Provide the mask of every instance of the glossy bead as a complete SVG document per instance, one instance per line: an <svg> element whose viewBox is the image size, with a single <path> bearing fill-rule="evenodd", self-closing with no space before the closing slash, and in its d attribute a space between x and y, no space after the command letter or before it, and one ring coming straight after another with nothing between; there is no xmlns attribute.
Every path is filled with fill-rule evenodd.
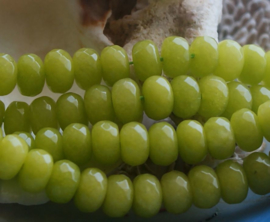
<svg viewBox="0 0 270 222"><path fill-rule="evenodd" d="M74 198L75 205L77 206L80 211L85 212L93 212L100 208L105 198L106 193L107 189L107 178L105 174L100 170L95 168L88 168L82 172L78 188Z"/></svg>
<svg viewBox="0 0 270 222"><path fill-rule="evenodd" d="M94 50L89 48L83 48L81 49L80 49L74 54L73 59L74 70L75 80L78 86L83 89L86 90L92 86L101 82L102 77L102 73L100 61L98 53Z"/></svg>
<svg viewBox="0 0 270 222"><path fill-rule="evenodd" d="M17 79L17 65L13 58L9 55L8 54L0 53L0 96L1 96L7 95L12 92L16 85Z"/></svg>
<svg viewBox="0 0 270 222"><path fill-rule="evenodd" d="M265 102L269 100L270 100L270 89L267 88L263 86L258 85L250 87L250 91L252 96L252 111L256 113L257 113L259 106Z"/></svg>
<svg viewBox="0 0 270 222"><path fill-rule="evenodd" d="M4 126L5 134L7 135L15 132L18 131L30 132L30 115L29 106L27 103L23 102L14 101L8 106L5 112Z"/></svg>
<svg viewBox="0 0 270 222"><path fill-rule="evenodd" d="M201 101L201 93L197 81L192 77L184 75L176 77L172 80L171 85L173 91L174 99L173 113L178 117L185 119L189 118L195 115L198 111L200 107Z"/></svg>
<svg viewBox="0 0 270 222"><path fill-rule="evenodd" d="M12 133L15 134L22 138L27 144L29 148L29 150L34 149L35 147L35 141L33 137L30 133L17 131L17 132Z"/></svg>
<svg viewBox="0 0 270 222"><path fill-rule="evenodd" d="M49 97L45 96L36 99L31 103L30 108L30 117L31 127L33 131L35 134L41 129L47 127L58 129L58 125L56 113L56 104L54 100Z"/></svg>
<svg viewBox="0 0 270 222"><path fill-rule="evenodd" d="M83 100L80 95L79 95L75 93L68 93L61 95L58 99L56 105L56 109L57 117L60 127L64 130L69 124L76 123L80 123L86 125L88 124L86 113Z"/></svg>
<svg viewBox="0 0 270 222"><path fill-rule="evenodd" d="M164 122L160 122L152 125L149 130L150 152L150 158L155 165L167 166L173 163L177 159L178 155L178 146L176 133L174 128L168 123Z"/></svg>
<svg viewBox="0 0 270 222"><path fill-rule="evenodd" d="M163 59L162 66L163 64L163 70L166 75L167 76L173 78L180 75L184 75L187 73L189 66L189 62L190 58L189 53L189 45L187 41L184 38L175 36L171 36L166 38L163 42L161 52L161 56Z"/></svg>
<svg viewBox="0 0 270 222"><path fill-rule="evenodd" d="M217 176L215 172L212 168L202 165L200 165L193 168L189 171L188 176L191 186L193 194L193 202L196 207L203 208L211 208L216 205L219 201L220 200L221 192L219 182Z"/></svg>
<svg viewBox="0 0 270 222"><path fill-rule="evenodd" d="M154 42L150 40L143 40L145 41L140 41L138 42L133 46L132 53L133 60L135 72L136 76L142 81L145 81L148 77L156 75L160 76L162 73L162 63L161 65L158 49Z"/></svg>
<svg viewBox="0 0 270 222"><path fill-rule="evenodd" d="M93 125L98 122L103 120L107 120L114 121L114 113L112 101L111 92L108 87L101 85L95 85L86 91L84 96L84 100L85 108L87 115L88 119L92 125Z"/></svg>
<svg viewBox="0 0 270 222"><path fill-rule="evenodd" d="M172 88L170 84L166 78L158 76L152 76L147 79L144 83L142 89L142 93L144 97L143 101L144 107L145 112L148 117L155 120L160 120L168 117L171 113L173 109L173 106L174 100Z"/></svg>
<svg viewBox="0 0 270 222"><path fill-rule="evenodd" d="M110 217L122 217L126 215L129 211L132 206L133 198L134 194L133 185L131 181L128 176L122 175L113 175L108 178L108 186L106 195L102 208L103 208L103 212Z"/></svg>
<svg viewBox="0 0 270 222"><path fill-rule="evenodd" d="M4 137L2 128L0 128L0 140L4 138L2 137Z"/></svg>
<svg viewBox="0 0 270 222"><path fill-rule="evenodd" d="M50 153L53 158L54 162L64 159L63 149L63 145L62 136L57 129L51 128L44 128L40 130L39 130L35 138L35 146L36 148L45 150L49 153Z"/></svg>
<svg viewBox="0 0 270 222"><path fill-rule="evenodd" d="M263 82L266 87L270 88L270 51L269 51L265 53L266 65L264 76Z"/></svg>
<svg viewBox="0 0 270 222"><path fill-rule="evenodd" d="M249 152L253 151L259 148L261 145L263 141L263 135L261 129L259 125L258 118L256 114L250 110L249 110L245 108L234 113L231 118L231 125L233 129L235 137L235 139L239 147L243 150Z"/></svg>
<svg viewBox="0 0 270 222"><path fill-rule="evenodd" d="M163 202L166 209L169 213L178 214L186 212L191 206L192 204L192 193L190 183L188 178L184 173L177 171L172 171L163 175L161 179L161 183L163 199Z"/></svg>
<svg viewBox="0 0 270 222"><path fill-rule="evenodd" d="M108 46L103 49L101 53L100 58L102 69L102 75L104 80L109 86L113 86L114 83L121 79L129 77L130 71L129 63L127 54L125 50L121 47L116 45L111 45L113 46Z"/></svg>
<svg viewBox="0 0 270 222"><path fill-rule="evenodd" d="M140 122L142 120L143 114L143 110L142 103L140 97L141 96L139 87L135 81L129 78L125 78L118 81L113 85L112 90L112 99L114 111L116 116L120 122L124 124L129 122L136 121Z"/></svg>
<svg viewBox="0 0 270 222"><path fill-rule="evenodd" d="M270 101L268 101L259 106L258 113L258 118L259 124L263 133L263 135L269 142L270 140L270 114L269 116L270 110Z"/></svg>
<svg viewBox="0 0 270 222"><path fill-rule="evenodd" d="M46 79L47 84L51 91L57 93L64 93L70 89L72 87L74 79L74 70L73 66L72 59L69 54L65 51L61 49L54 49L47 54L45 58L44 63Z"/></svg>
<svg viewBox="0 0 270 222"><path fill-rule="evenodd" d="M0 99L0 128L2 125L2 123L4 119L5 111L5 105Z"/></svg>
<svg viewBox="0 0 270 222"><path fill-rule="evenodd" d="M28 152L28 147L26 143L22 138L17 135L8 135L2 139L0 139L0 179L4 180L8 180L11 179L16 176L19 171L24 163Z"/></svg>
<svg viewBox="0 0 270 222"><path fill-rule="evenodd" d="M126 163L132 166L135 166L143 164L147 159L149 155L149 139L147 130L144 125L136 122L132 122L125 124L122 128L120 132L121 156L122 160Z"/></svg>
<svg viewBox="0 0 270 222"><path fill-rule="evenodd" d="M45 81L45 75L43 63L41 59L37 55L33 54L27 54L22 56L21 56L19 60L17 65L18 67L17 82L19 90L20 91L22 95L29 96L35 96L41 93L43 89Z"/></svg>
<svg viewBox="0 0 270 222"><path fill-rule="evenodd" d="M38 149L32 149L27 155L26 159L22 168L19 173L18 178L18 180L21 186L24 190L28 192L35 193L42 191L46 186L48 182L52 172L53 166L53 160L50 154L44 150Z"/></svg>
<svg viewBox="0 0 270 222"><path fill-rule="evenodd" d="M66 203L70 201L73 197L74 196L79 184L80 178L80 171L79 167L75 164L68 160L61 160L57 162L56 162L53 167L51 176L48 183L46 187L46 192L50 200L57 203Z"/></svg>

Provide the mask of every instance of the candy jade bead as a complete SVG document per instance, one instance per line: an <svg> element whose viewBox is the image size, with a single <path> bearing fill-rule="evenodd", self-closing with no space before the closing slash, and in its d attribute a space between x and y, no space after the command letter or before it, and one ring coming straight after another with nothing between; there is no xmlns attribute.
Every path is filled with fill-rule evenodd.
<svg viewBox="0 0 270 222"><path fill-rule="evenodd" d="M56 162L53 167L51 176L48 183L46 187L46 192L50 200L57 203L66 203L70 201L73 197L74 196L79 184L80 176L80 171L79 167L75 164L68 160L61 160L57 162Z"/></svg>
<svg viewBox="0 0 270 222"><path fill-rule="evenodd" d="M264 136L269 142L270 140L270 114L269 116L270 110L270 101L268 101L259 106L258 113L258 118L259 124L262 130Z"/></svg>
<svg viewBox="0 0 270 222"><path fill-rule="evenodd" d="M4 138L2 137L4 137L2 128L0 128L0 140Z"/></svg>
<svg viewBox="0 0 270 222"><path fill-rule="evenodd" d="M17 131L19 132L14 132L14 134L15 134L22 138L27 144L29 148L30 151L32 149L35 148L35 141L33 137L30 133L25 132L21 132Z"/></svg>
<svg viewBox="0 0 270 222"><path fill-rule="evenodd" d="M8 106L5 112L4 126L5 134L7 135L13 133L17 131L30 132L30 112L28 103L15 101Z"/></svg>
<svg viewBox="0 0 270 222"><path fill-rule="evenodd" d="M21 186L24 190L32 193L36 193L42 191L46 186L48 182L52 172L53 166L53 160L50 154L44 150L38 149L32 149L28 154L25 161L23 166L18 175L18 180Z"/></svg>
<svg viewBox="0 0 270 222"><path fill-rule="evenodd" d="M70 56L66 51L59 49L54 49L47 54L45 58L44 63L46 79L47 84L51 91L57 93L64 93L67 91L72 87L74 79L74 71L72 62L72 58Z"/></svg>
<svg viewBox="0 0 270 222"><path fill-rule="evenodd" d="M141 81L145 81L148 77L156 75L160 76L162 73L162 65L161 63L158 49L154 42L150 40L143 40L145 41L140 41L138 42L133 46L132 53L133 60L136 77L137 76Z"/></svg>
<svg viewBox="0 0 270 222"><path fill-rule="evenodd" d="M100 61L98 54L95 50L88 48L83 48L81 49L80 49L74 54L73 59L74 70L75 80L78 86L83 89L86 90L92 86L101 82L102 77L102 73Z"/></svg>
<svg viewBox="0 0 270 222"><path fill-rule="evenodd" d="M9 55L8 54L0 53L0 96L8 95L8 94L12 92L16 85L17 81L17 65L13 58Z"/></svg>
<svg viewBox="0 0 270 222"><path fill-rule="evenodd" d="M269 100L270 100L270 91L269 89L265 87L260 85L258 85L250 87L250 91L252 96L252 111L256 113L257 113L259 106L265 102Z"/></svg>
<svg viewBox="0 0 270 222"><path fill-rule="evenodd" d="M266 65L264 76L264 77L263 81L265 86L269 88L270 88L270 51L269 51L265 53Z"/></svg>
<svg viewBox="0 0 270 222"><path fill-rule="evenodd" d="M25 161L28 151L28 147L26 143L22 138L17 135L7 135L7 136L0 140L0 179L4 180L8 180L11 179L17 175Z"/></svg>
<svg viewBox="0 0 270 222"><path fill-rule="evenodd" d="M0 128L2 125L2 123L4 119L5 111L5 105L0 99Z"/></svg>
<svg viewBox="0 0 270 222"><path fill-rule="evenodd" d="M33 54L27 54L22 56L21 56L19 60L17 65L18 67L17 82L19 90L23 96L35 96L41 93L43 89L45 82L45 75L43 63L41 59L37 55Z"/></svg>

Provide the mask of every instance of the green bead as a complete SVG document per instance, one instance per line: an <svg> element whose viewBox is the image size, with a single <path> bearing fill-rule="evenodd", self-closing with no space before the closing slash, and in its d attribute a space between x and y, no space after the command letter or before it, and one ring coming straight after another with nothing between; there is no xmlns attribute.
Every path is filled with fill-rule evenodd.
<svg viewBox="0 0 270 222"><path fill-rule="evenodd" d="M99 209L104 201L107 189L107 178L105 174L100 170L95 168L88 168L82 172L78 188L76 193L74 199L75 204L80 211L85 212L93 212Z"/></svg>
<svg viewBox="0 0 270 222"><path fill-rule="evenodd" d="M98 122L104 120L114 121L114 113L112 101L111 93L108 87L101 85L95 85L86 91L84 96L84 100L85 108L87 115L88 119L92 125L93 125Z"/></svg>
<svg viewBox="0 0 270 222"><path fill-rule="evenodd" d="M86 125L88 125L88 123L85 109L84 104L84 102L81 96L75 93L68 93L61 95L58 99L56 105L56 111L57 117L59 124L63 131L68 125L69 125L73 123L80 123Z"/></svg>
<svg viewBox="0 0 270 222"><path fill-rule="evenodd" d="M172 80L171 85L173 91L174 99L173 113L178 117L185 119L187 119L195 115L198 111L200 107L201 101L201 94L199 86L197 82L193 77L183 75L177 77Z"/></svg>
<svg viewBox="0 0 270 222"><path fill-rule="evenodd" d="M82 165L89 161L91 156L91 135L89 130L88 127L82 124L77 123L73 123L66 127L63 133L63 149L65 158L72 161L73 162L78 165Z"/></svg>
<svg viewBox="0 0 270 222"><path fill-rule="evenodd" d="M4 119L5 111L5 105L0 99L0 126L1 128Z"/></svg>
<svg viewBox="0 0 270 222"><path fill-rule="evenodd" d="M129 77L130 73L130 70L128 58L126 51L121 47L116 45L112 45L114 46L108 46L103 49L101 53L100 58L102 69L103 78L107 85L112 86L116 82L121 79Z"/></svg>
<svg viewBox="0 0 270 222"><path fill-rule="evenodd" d="M3 131L1 127L0 130L0 140L4 138Z"/></svg>
<svg viewBox="0 0 270 222"><path fill-rule="evenodd" d="M53 160L50 154L44 150L38 149L32 149L27 155L26 159L22 168L19 173L18 178L18 180L22 188L26 191L32 193L36 193L41 191L44 190L48 182L52 172L53 166Z"/></svg>
<svg viewBox="0 0 270 222"><path fill-rule="evenodd" d="M191 186L193 194L193 202L196 207L201 208L211 208L216 205L219 201L220 200L221 192L219 182L217 176L215 172L212 168L202 165L198 165L200 166L196 166L189 171L188 176Z"/></svg>
<svg viewBox="0 0 270 222"><path fill-rule="evenodd" d="M68 160L62 160L57 162L56 162L53 167L51 176L48 183L46 187L46 192L49 198L52 202L61 203L68 203L73 197L74 196L79 184L80 178L80 171L79 167L75 164Z"/></svg>
<svg viewBox="0 0 270 222"><path fill-rule="evenodd" d="M24 102L20 102L14 101L8 106L5 112L4 126L5 134L7 135L13 133L17 131L30 132L30 113L29 106L28 104Z"/></svg>
<svg viewBox="0 0 270 222"><path fill-rule="evenodd" d="M188 71L190 58L189 53L189 45L187 41L184 38L175 36L171 36L166 38L163 42L161 52L161 56L163 59L163 70L165 74L169 77L174 78L177 76L181 75L185 75Z"/></svg>
<svg viewBox="0 0 270 222"><path fill-rule="evenodd" d="M53 158L54 162L64 159L63 146L63 141L62 136L57 129L51 128L47 127L49 128L44 128L38 131L35 138L35 147L39 149L42 149L48 152Z"/></svg>
<svg viewBox="0 0 270 222"><path fill-rule="evenodd" d="M166 209L169 213L178 214L186 212L191 206L192 204L192 195L191 186L188 178L184 173L177 171L172 171L163 175L161 179L161 183L163 199L163 202Z"/></svg>
<svg viewBox="0 0 270 222"><path fill-rule="evenodd" d="M22 138L17 135L7 135L7 136L0 140L0 179L4 180L8 180L11 179L16 176L19 171L24 163L28 152L28 147L26 143Z"/></svg>
<svg viewBox="0 0 270 222"><path fill-rule="evenodd" d="M8 94L12 92L16 85L17 79L17 67L16 63L13 58L9 55L8 54L0 53L0 96L8 95Z"/></svg>
<svg viewBox="0 0 270 222"><path fill-rule="evenodd" d="M133 198L134 194L133 185L131 181L127 176L123 175L113 175L108 178L108 186L106 195L102 208L104 213L110 217L122 217L126 215L128 213L132 206Z"/></svg>
<svg viewBox="0 0 270 222"><path fill-rule="evenodd" d="M220 163L216 169L216 171L219 181L221 190L221 194L222 198L225 202L229 204L233 204L240 203L245 200L246 197L248 192L248 185L247 178L245 174L244 169L240 164L231 160L227 160L224 162Z"/></svg>
<svg viewBox="0 0 270 222"><path fill-rule="evenodd" d="M121 156L122 160L126 163L132 166L137 166L143 164L147 159L149 155L149 141L148 134L147 130L143 124L135 122L132 122L125 124L122 128L120 132Z"/></svg>
<svg viewBox="0 0 270 222"><path fill-rule="evenodd" d="M43 63L41 59L37 55L33 54L27 54L22 56L21 56L19 60L17 65L18 67L17 82L19 90L23 96L35 96L41 93L43 89L45 82L45 75Z"/></svg>
<svg viewBox="0 0 270 222"><path fill-rule="evenodd" d="M49 97L45 96L36 99L31 103L30 108L30 120L32 129L35 134L41 129L47 127L58 129L58 125L56 113L56 104L54 100Z"/></svg>
<svg viewBox="0 0 270 222"><path fill-rule="evenodd" d="M148 117L155 120L160 120L168 117L171 113L173 109L174 102L173 91L171 86L167 79L163 77L159 76L152 76L147 79L144 83L142 89L142 93L144 97L143 101L144 107L145 112Z"/></svg>
<svg viewBox="0 0 270 222"><path fill-rule="evenodd" d="M148 174L141 174L135 178L133 182L134 187L134 191L133 210L137 216L141 216L139 217L149 218L157 214L159 211L161 207L162 201L162 193L161 186L159 181L155 176Z"/></svg>
<svg viewBox="0 0 270 222"><path fill-rule="evenodd" d="M83 89L86 90L92 86L101 82L102 77L102 73L100 61L98 54L95 50L88 48L83 48L81 49L80 49L74 54L73 59L74 70L75 80L78 86Z"/></svg>
<svg viewBox="0 0 270 222"><path fill-rule="evenodd" d="M140 90L137 84L134 80L127 78L118 81L113 85L112 90L112 99L114 111L116 116L120 122L124 124L129 122L136 121L140 122L142 120L143 114L143 110L142 103L140 98L141 94L140 95Z"/></svg>
<svg viewBox="0 0 270 222"><path fill-rule="evenodd" d="M240 110L239 110L232 115L231 120L231 125L233 129L235 137L235 139L239 147L243 150L249 152L253 151L259 148L261 145L263 141L263 136L261 128L260 128L257 115L249 109L244 108Z"/></svg>
<svg viewBox="0 0 270 222"><path fill-rule="evenodd" d="M169 123L165 122L161 122L152 125L149 130L150 152L150 158L155 165L167 166L175 162L178 156L178 147L177 138L175 130Z"/></svg>
<svg viewBox="0 0 270 222"><path fill-rule="evenodd" d="M15 134L22 138L27 144L29 148L29 150L34 149L35 147L35 141L33 137L30 133L24 132L20 132L18 131L13 133Z"/></svg>
<svg viewBox="0 0 270 222"><path fill-rule="evenodd" d="M47 54L45 58L44 63L46 79L47 84L51 91L57 93L64 93L70 89L72 87L74 79L74 70L73 66L72 59L69 54L65 51L60 49L54 49Z"/></svg>
<svg viewBox="0 0 270 222"><path fill-rule="evenodd" d="M93 154L98 162L103 163L101 164L109 165L117 163L120 159L120 143L119 130L118 126L114 123L109 121L100 121L93 126L92 131L92 144Z"/></svg>
<svg viewBox="0 0 270 222"><path fill-rule="evenodd" d="M265 86L270 88L270 52L269 50L266 54L265 52L266 66L264 76L264 77L263 81Z"/></svg>
<svg viewBox="0 0 270 222"><path fill-rule="evenodd" d="M148 77L158 75L159 77L162 73L162 65L161 63L158 49L154 42L150 40L143 40L145 41L140 41L136 43L133 47L132 52L133 62L136 76L142 81L145 81Z"/></svg>
<svg viewBox="0 0 270 222"><path fill-rule="evenodd" d="M270 114L269 116L270 110L270 101L268 101L259 106L258 113L258 118L259 124L263 133L263 135L269 142L270 140Z"/></svg>
<svg viewBox="0 0 270 222"><path fill-rule="evenodd" d="M250 87L250 91L252 96L252 111L256 113L257 113L259 106L265 102L269 100L270 100L270 89L269 89L265 87L260 85L258 85Z"/></svg>

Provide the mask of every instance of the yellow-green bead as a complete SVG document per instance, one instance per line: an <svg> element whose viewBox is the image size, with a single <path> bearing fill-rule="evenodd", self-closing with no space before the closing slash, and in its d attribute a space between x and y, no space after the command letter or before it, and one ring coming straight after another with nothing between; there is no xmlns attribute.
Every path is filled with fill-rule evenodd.
<svg viewBox="0 0 270 222"><path fill-rule="evenodd" d="M0 126L1 128L4 119L5 111L5 105L0 99Z"/></svg>
<svg viewBox="0 0 270 222"><path fill-rule="evenodd" d="M264 76L264 77L263 81L265 86L270 88L270 52L269 50L266 54L265 52L266 66Z"/></svg>
<svg viewBox="0 0 270 222"><path fill-rule="evenodd" d="M35 148L35 141L33 137L30 133L17 131L18 132L14 132L14 134L15 134L22 138L27 144L29 148L30 151L31 149Z"/></svg>
<svg viewBox="0 0 270 222"><path fill-rule="evenodd" d="M256 113L257 113L259 106L265 102L269 100L270 100L270 89L267 88L263 86L259 85L255 85L250 87L250 91L252 96L252 111Z"/></svg>
<svg viewBox="0 0 270 222"><path fill-rule="evenodd" d="M270 114L269 116L270 110L270 101L268 101L259 106L258 113L258 118L259 124L263 133L264 137L269 141L270 141Z"/></svg>

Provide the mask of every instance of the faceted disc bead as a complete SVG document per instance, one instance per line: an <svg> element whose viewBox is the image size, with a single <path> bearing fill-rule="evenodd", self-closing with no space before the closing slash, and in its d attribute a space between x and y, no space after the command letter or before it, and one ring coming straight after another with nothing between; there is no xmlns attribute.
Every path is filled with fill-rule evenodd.
<svg viewBox="0 0 270 222"><path fill-rule="evenodd" d="M157 214L159 211L161 207L162 201L162 192L160 183L158 179L154 176L150 174L141 174L136 177L133 182L134 187L134 191L133 210L137 216L141 216L139 217L149 218Z"/></svg>
<svg viewBox="0 0 270 222"><path fill-rule="evenodd" d="M173 163L177 159L178 155L178 146L176 133L174 128L168 123L164 122L160 122L152 125L149 130L150 152L150 158L155 165L167 166Z"/></svg>
<svg viewBox="0 0 270 222"><path fill-rule="evenodd" d="M166 78L159 76L150 76L144 83L142 87L144 110L147 116L152 119L156 120L160 120L168 117L171 113L173 109L174 97L172 88L170 84Z"/></svg>
<svg viewBox="0 0 270 222"><path fill-rule="evenodd" d="M202 116L207 119L211 117L215 117L221 115L225 110L228 103L229 96L228 92L228 88L226 83L222 78L215 76L207 76L201 79L200 78L199 84L202 96L201 103L198 113Z"/></svg>
<svg viewBox="0 0 270 222"><path fill-rule="evenodd" d="M149 139L147 130L143 124L135 122L132 122L125 124L122 128L120 132L121 156L122 160L126 163L132 166L137 166L143 164L148 159L149 153Z"/></svg>
<svg viewBox="0 0 270 222"><path fill-rule="evenodd" d="M183 75L177 77L172 80L171 85L173 91L174 99L173 113L178 117L185 119L189 118L193 116L198 112L201 102L201 94L198 83L197 82L193 77Z"/></svg>
<svg viewBox="0 0 270 222"><path fill-rule="evenodd" d="M17 65L13 58L9 55L7 54L0 53L0 96L1 96L7 95L12 92L16 85L17 81Z"/></svg>
<svg viewBox="0 0 270 222"><path fill-rule="evenodd" d="M223 160L221 159L226 159L232 156L234 152L235 148L235 140L233 131L230 122L226 118L218 117L212 117L204 124L204 128L208 150L210 154L213 158Z"/></svg>
<svg viewBox="0 0 270 222"><path fill-rule="evenodd" d="M227 84L229 92L229 97L227 106L225 110L221 115L227 118L230 119L233 113L243 108L251 109L252 107L252 96L250 91L248 87L241 83L232 81Z"/></svg>
<svg viewBox="0 0 270 222"><path fill-rule="evenodd" d="M84 170L81 175L79 185L76 193L74 197L74 200L75 204L80 211L85 212L93 212L99 209L104 201L106 194L107 188L107 184L108 184L106 175L100 170L95 168L89 168L85 170Z"/></svg>
<svg viewBox="0 0 270 222"><path fill-rule="evenodd" d="M154 42L150 40L143 40L145 41L140 41L136 43L133 47L132 52L133 61L134 65L135 73L139 80L144 81L149 77L152 76L156 76L154 75L160 76L162 73L162 65L161 63L158 49Z"/></svg>
<svg viewBox="0 0 270 222"><path fill-rule="evenodd" d="M47 54L45 58L44 63L46 79L47 84L51 91L57 93L64 93L70 89L72 87L74 79L74 70L73 66L72 59L69 54L65 51L60 49L54 49Z"/></svg>
<svg viewBox="0 0 270 222"><path fill-rule="evenodd" d="M105 86L101 85L95 85L86 91L84 96L84 100L85 108L88 119L92 125L93 125L98 122L104 120L114 121L114 112L111 94L111 92L109 88Z"/></svg>
<svg viewBox="0 0 270 222"><path fill-rule="evenodd" d="M84 102L81 96L75 93L70 93L62 94L58 99L56 105L56 109L57 119L61 128L63 130L69 125L73 123L80 123L86 125L88 124L87 117L84 105Z"/></svg>
<svg viewBox="0 0 270 222"><path fill-rule="evenodd" d="M39 192L45 189L46 186L50 178L52 172L53 166L53 160L50 154L44 150L38 149L32 149L27 155L27 156L22 168L19 173L18 178L19 183L24 190L28 192L35 193Z"/></svg>
<svg viewBox="0 0 270 222"><path fill-rule="evenodd" d="M13 133L17 131L30 132L30 113L29 106L28 104L24 102L20 102L14 101L8 106L5 112L4 126L5 134L7 135Z"/></svg>
<svg viewBox="0 0 270 222"><path fill-rule="evenodd" d="M29 150L34 149L35 147L35 141L33 137L30 133L17 131L18 132L14 132L14 134L15 134L22 138L27 144L29 148Z"/></svg>
<svg viewBox="0 0 270 222"><path fill-rule="evenodd" d="M250 87L250 91L252 96L252 111L256 113L257 113L259 106L265 102L269 100L270 100L270 91L269 89L265 87L260 85L258 85Z"/></svg>
<svg viewBox="0 0 270 222"><path fill-rule="evenodd" d="M259 106L258 113L258 118L259 124L263 133L263 135L269 142L270 140L270 114L269 116L270 110L270 101L268 101Z"/></svg>
<svg viewBox="0 0 270 222"><path fill-rule="evenodd" d="M230 204L235 204L240 203L245 200L246 197L248 192L248 184L246 175L244 171L244 168L238 163L231 160L227 160L224 162L219 164L216 169L216 174L217 174L220 185L222 199L227 203Z"/></svg>
<svg viewBox="0 0 270 222"><path fill-rule="evenodd" d="M189 45L187 41L184 38L175 36L171 36L166 38L163 42L161 50L161 56L163 59L162 66L163 64L163 70L166 76L173 78L180 75L184 75L188 72L190 58L189 53Z"/></svg>
<svg viewBox="0 0 270 222"><path fill-rule="evenodd" d="M79 167L75 164L68 160L61 160L57 162L56 162L53 167L51 176L48 183L46 187L46 192L50 200L57 203L68 203L73 197L74 196L79 184L80 178L80 171Z"/></svg>
<svg viewBox="0 0 270 222"><path fill-rule="evenodd" d="M19 171L24 163L29 149L26 143L22 138L17 135L8 135L2 139L0 139L0 179L4 180L8 180L11 179L16 176Z"/></svg>
<svg viewBox="0 0 270 222"><path fill-rule="evenodd" d="M266 65L264 77L263 82L265 86L270 88L270 51L269 51L265 53Z"/></svg>
<svg viewBox="0 0 270 222"><path fill-rule="evenodd" d="M100 84L100 83L102 79L102 74L101 65L98 53L94 50L89 48L83 48L81 49L80 49L75 53L73 57L73 61L75 80L78 86L84 90L86 90L92 86L96 84Z"/></svg>
<svg viewBox="0 0 270 222"><path fill-rule="evenodd" d="M110 121L100 121L93 126L92 131L92 146L93 154L98 162L102 163L103 164L109 165L117 163L120 159L120 141L119 130L118 126L114 123Z"/></svg>
<svg viewBox="0 0 270 222"><path fill-rule="evenodd" d="M0 99L0 126L1 128L4 119L5 111L5 105Z"/></svg>
<svg viewBox="0 0 270 222"><path fill-rule="evenodd" d="M231 125L233 129L235 137L235 139L239 147L243 150L249 152L253 151L259 148L261 145L263 141L263 136L261 128L260 128L257 115L249 109L244 108L234 113L231 118Z"/></svg>
<svg viewBox="0 0 270 222"><path fill-rule="evenodd" d="M268 156L264 153L254 152L246 157L244 160L243 166L245 171L250 189L255 193L260 195L264 195L270 192L270 160Z"/></svg>
<svg viewBox="0 0 270 222"><path fill-rule="evenodd" d="M110 217L122 217L126 215L128 213L132 206L134 193L133 185L131 181L128 176L122 175L113 175L108 178L108 186L106 195L102 208L104 213Z"/></svg>
<svg viewBox="0 0 270 222"><path fill-rule="evenodd" d="M225 41L221 41L218 45L218 64L215 70L214 71L214 75L218 76L222 78L226 81L233 81L233 80L238 78L243 68L244 62L244 58L241 46L236 42L232 40L223 40Z"/></svg>
<svg viewBox="0 0 270 222"><path fill-rule="evenodd" d="M192 203L192 195L191 186L188 178L184 173L177 171L171 171L171 172L164 174L161 179L161 183L163 199L163 202L166 209L169 213L178 214L184 213L185 212L191 207Z"/></svg>
<svg viewBox="0 0 270 222"><path fill-rule="evenodd" d="M212 73L216 67L218 63L218 46L217 42L213 38L205 36L200 36L202 37L197 37L192 43L190 47L190 71L193 76L198 77L203 77Z"/></svg>
<svg viewBox="0 0 270 222"><path fill-rule="evenodd" d="M62 136L57 129L47 127L47 128L40 129L36 135L35 140L35 148L46 150L49 154L50 153L53 158L54 162L64 159L63 146Z"/></svg>
<svg viewBox="0 0 270 222"><path fill-rule="evenodd" d="M140 122L142 120L143 114L143 108L142 103L140 97L141 96L139 87L135 81L129 78L125 78L118 81L113 85L112 90L112 99L115 115L120 122L124 124L129 122L136 121Z"/></svg>
<svg viewBox="0 0 270 222"><path fill-rule="evenodd" d="M84 164L88 161L90 160L92 150L91 145L91 136L90 131L88 127L82 124L77 123L73 123L66 127L63 133L63 147L64 155L66 159L70 160L79 166Z"/></svg>
<svg viewBox="0 0 270 222"><path fill-rule="evenodd" d="M17 82L19 90L23 96L35 96L41 93L43 89L45 82L45 75L44 66L42 60L37 55L33 54L27 54L22 56L21 56L19 60L17 65L18 67Z"/></svg>
<svg viewBox="0 0 270 222"><path fill-rule="evenodd" d="M130 74L130 70L128 57L126 52L122 47L115 45L111 46L108 46L103 49L101 53L100 58L102 70L102 75L104 80L109 86L113 86L113 84L119 80L124 78L128 78Z"/></svg>
<svg viewBox="0 0 270 222"><path fill-rule="evenodd" d="M241 73L239 77L240 81L246 84L255 85L259 83L263 80L265 73L266 64L265 53L263 49L258 46L254 45L245 45L243 47L244 61L244 65Z"/></svg>
<svg viewBox="0 0 270 222"><path fill-rule="evenodd" d="M179 152L179 154L184 161L185 162L189 164L196 164L202 161L206 156L208 152L206 142L205 134L203 126L197 121L193 120L187 120L183 121L178 125L176 133L177 133L177 137Z"/></svg>
<svg viewBox="0 0 270 222"><path fill-rule="evenodd" d="M49 97L45 96L36 99L31 103L30 108L30 119L31 127L35 135L40 129L47 127L58 129L58 124L56 112L56 104L54 100Z"/></svg>
<svg viewBox="0 0 270 222"><path fill-rule="evenodd" d="M188 176L191 186L193 194L193 202L196 207L203 208L211 208L217 204L219 202L221 195L220 185L217 176L215 172L212 168L202 165L200 165L193 168L189 171Z"/></svg>

